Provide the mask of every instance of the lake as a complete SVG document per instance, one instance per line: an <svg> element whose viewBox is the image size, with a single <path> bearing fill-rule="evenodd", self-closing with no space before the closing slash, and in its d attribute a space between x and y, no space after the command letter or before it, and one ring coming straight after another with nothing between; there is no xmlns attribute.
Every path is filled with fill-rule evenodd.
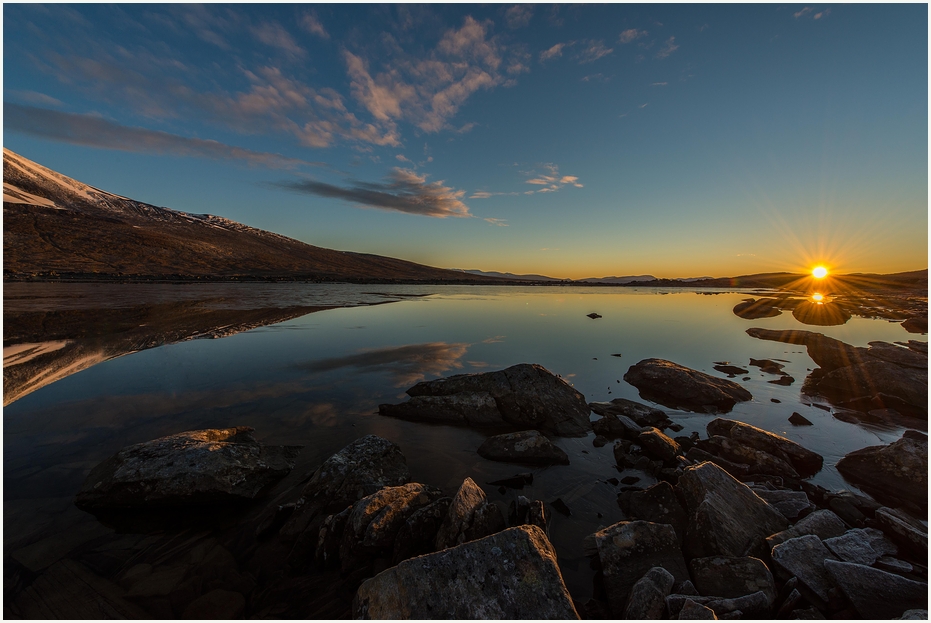
<svg viewBox="0 0 931 623"><path fill-rule="evenodd" d="M744 291L591 287L527 287L232 283L172 285L90 284L5 284L4 293L4 541L5 606L23 593L45 590L37 578L62 560L73 559L116 582L126 562L104 564L106 548L145 550L152 535L116 532L73 506L73 498L90 469L125 446L185 430L250 425L263 443L305 445L288 483L296 484L329 456L362 435L377 434L400 445L415 481L437 486L452 496L465 477L472 477L504 511L518 492L501 492L485 483L530 469L483 459L475 453L487 434L465 428L401 421L377 415L378 404L404 401L406 389L418 381L456 374L497 370L522 362L540 364L571 382L590 401L642 398L622 377L630 366L645 358L662 358L723 378L712 366L725 361L750 370L739 383L754 395L726 415L789 438L825 456L825 468L810 480L829 489L854 489L833 468L838 459L854 449L895 441L904 430L893 426L868 426L841 421L800 394L802 382L815 365L802 346L754 339L744 332L751 327L815 330L860 347L873 340L904 341L912 337L897 322L857 317L840 326L806 327L787 314L749 321L733 315L733 306L757 292ZM582 603L591 597L593 572L581 551L584 536L623 519L610 478L619 476L610 444L595 448L592 434L585 438L554 438L570 457L570 465L532 469L535 480L519 494L548 503L561 497L573 514L550 513L549 535L570 593ZM749 359L779 359L796 382L786 387L767 382L777 377L748 366ZM714 416L660 408L685 429L676 435L701 432ZM138 601L154 617L166 606L146 596ZM786 418L799 412L815 425L795 428ZM655 479L635 470L624 470L646 486Z"/></svg>

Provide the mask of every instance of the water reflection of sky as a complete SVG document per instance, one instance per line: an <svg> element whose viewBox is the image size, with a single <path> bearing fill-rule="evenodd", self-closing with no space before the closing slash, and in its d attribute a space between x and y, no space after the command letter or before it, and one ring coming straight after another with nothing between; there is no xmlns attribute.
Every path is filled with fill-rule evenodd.
<svg viewBox="0 0 931 623"><path fill-rule="evenodd" d="M826 467L813 481L833 489L847 487L832 465L850 450L896 439L901 431L867 429L834 419L830 413L798 402L802 381L814 365L801 346L753 339L744 332L749 327L810 329L786 313L774 318L743 320L730 311L747 293L706 294L614 288L546 288L314 286L289 284L258 288L261 304L326 305L328 287L337 304L364 301L393 303L328 310L220 339L190 341L147 350L101 363L45 387L9 405L4 412L4 497L20 514L23 499L68 499L76 492L89 468L126 445L185 430L236 425L253 425L259 438L270 443L305 444L298 468L307 470L357 437L374 432L400 444L416 479L453 491L466 475L482 484L526 468L482 460L475 452L485 435L465 429L397 421L376 415L378 403L401 401L408 386L426 378L503 368L521 362L538 363L566 378L591 401L621 397L640 400L636 389L622 381L627 368L644 358L660 357L718 376L713 362L725 361L747 368L750 358L787 360L784 370L797 380L788 388L766 382L778 378L751 367L743 385L753 393L754 401L739 404L729 416L784 435L826 456ZM583 536L620 518L613 487L603 481L617 475L610 445L594 449L590 438L557 441L570 454L571 466L537 469L535 483L522 494L550 501L560 496L574 509L572 518L555 517L551 532L568 583L578 597L590 591L590 573L580 551ZM826 334L861 347L873 340L897 341L911 338L899 324L856 318L842 326L816 328ZM682 434L703 430L713 416L670 412L672 419L686 426ZM194 296L195 289L147 286L146 296ZM815 426L795 428L786 419L797 410ZM506 503L511 498L485 485L490 497ZM430 292L425 298L384 296ZM592 311L603 316L595 321L585 316ZM245 299L249 290L232 289Z"/></svg>

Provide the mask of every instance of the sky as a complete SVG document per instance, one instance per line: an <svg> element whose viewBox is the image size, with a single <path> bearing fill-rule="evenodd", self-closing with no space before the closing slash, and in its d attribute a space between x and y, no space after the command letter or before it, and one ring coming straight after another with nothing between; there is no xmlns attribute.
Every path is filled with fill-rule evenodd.
<svg viewBox="0 0 931 623"><path fill-rule="evenodd" d="M47 167L107 191L186 212L215 214L327 248L386 255L435 266L577 278L650 274L660 277L730 276L827 266L834 272L894 272L928 268L928 9L927 4L603 5L318 5L24 5L3 5L4 146Z"/></svg>

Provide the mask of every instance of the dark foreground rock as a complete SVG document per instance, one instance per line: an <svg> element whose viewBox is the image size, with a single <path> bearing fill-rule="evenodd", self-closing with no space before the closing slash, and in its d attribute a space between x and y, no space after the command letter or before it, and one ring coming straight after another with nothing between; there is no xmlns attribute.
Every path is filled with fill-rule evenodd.
<svg viewBox="0 0 931 623"><path fill-rule="evenodd" d="M497 506L487 500L483 490L468 476L458 490L436 535L435 548L439 550L483 537L501 530L505 526L503 516Z"/></svg>
<svg viewBox="0 0 931 623"><path fill-rule="evenodd" d="M881 499L897 498L909 501L922 507L927 507L928 480L928 445L927 436L916 431L907 431L899 440L886 446L870 446L850 453L837 462L837 468L843 476Z"/></svg>
<svg viewBox="0 0 931 623"><path fill-rule="evenodd" d="M738 316L745 319L755 319L779 316L782 312L778 308L779 301L775 299L764 298L759 300L750 299L737 304L733 309L733 313Z"/></svg>
<svg viewBox="0 0 931 623"><path fill-rule="evenodd" d="M75 499L76 506L86 510L105 509L162 507L212 504L251 500L258 496L291 471L300 446L263 446L254 437L252 427L237 427L225 429L211 429L185 432L126 447L91 471Z"/></svg>
<svg viewBox="0 0 931 623"><path fill-rule="evenodd" d="M653 567L643 575L641 579L636 582L632 588L623 619L631 620L661 619L665 608L665 598L670 593L675 581L673 575L661 567Z"/></svg>
<svg viewBox="0 0 931 623"><path fill-rule="evenodd" d="M588 404L591 410L600 416L626 416L640 426L651 426L659 428L663 428L668 425L669 421L666 413L660 410L638 402L622 398L618 398L607 402L593 402Z"/></svg>
<svg viewBox="0 0 931 623"><path fill-rule="evenodd" d="M697 589L703 595L711 595L726 598L735 598L761 591L766 595L770 605L775 601L776 595L773 576L761 559L750 557L730 557L717 556L693 559L690 563L691 574Z"/></svg>
<svg viewBox="0 0 931 623"><path fill-rule="evenodd" d="M559 464L569 464L568 455L537 430L529 430L493 436L485 440L477 450L478 454L484 458L496 461L546 465Z"/></svg>
<svg viewBox="0 0 931 623"><path fill-rule="evenodd" d="M589 420L590 410L583 395L562 379L537 364L519 364L499 371L459 375L419 383L407 390L410 401L396 405L379 405L379 411L382 415L417 421L430 421L469 426L496 426L508 425L520 429L535 429L561 436L584 436L592 429Z"/></svg>
<svg viewBox="0 0 931 623"><path fill-rule="evenodd" d="M554 550L542 530L534 526L518 526L478 540L432 554L404 561L360 585L353 606L353 617L371 619L413 619L440 618L463 619L579 619L578 615L563 581Z"/></svg>
<svg viewBox="0 0 931 623"><path fill-rule="evenodd" d="M825 560L824 567L829 576L853 605L859 615L865 619L888 619L900 617L904 611L911 609L927 609L928 601L928 584L917 582L877 569L857 564L829 560Z"/></svg>
<svg viewBox="0 0 931 623"><path fill-rule="evenodd" d="M624 376L624 380L638 388L642 397L669 407L699 412L718 413L730 411L736 403L753 399L751 393L734 382L714 377L663 359L645 359L632 366Z"/></svg>
<svg viewBox="0 0 931 623"><path fill-rule="evenodd" d="M707 425L708 436L720 435L731 439L739 443L764 452L788 462L804 477L812 475L820 470L823 465L823 457L818 454L803 447L797 443L775 434L741 422L721 418L717 418Z"/></svg>

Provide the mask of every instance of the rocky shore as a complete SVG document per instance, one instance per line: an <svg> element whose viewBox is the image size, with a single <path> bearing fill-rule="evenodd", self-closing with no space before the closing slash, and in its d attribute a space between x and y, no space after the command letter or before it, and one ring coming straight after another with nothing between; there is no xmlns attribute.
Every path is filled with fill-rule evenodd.
<svg viewBox="0 0 931 623"><path fill-rule="evenodd" d="M419 384L408 390L409 402L379 407L383 416L443 422L495 432L473 451L487 460L557 470L570 461L558 439L594 433L593 445L613 444L614 464L603 465L624 520L600 527L577 544L595 572L592 598L581 602L570 594L548 535L554 512L570 512L562 499L546 501L521 495L533 472L490 483L511 498L508 509L490 499L477 480L466 476L456 490L445 491L429 482L413 482L401 444L375 435L363 436L330 456L304 479L290 474L300 446L264 446L247 427L190 431L127 447L92 470L74 502L126 536L91 541L71 557L17 576L5 614L23 618L493 618L572 619L927 618L927 438L926 434L908 429L897 442L850 452L836 467L847 479L872 495L827 490L806 480L824 468L822 456L780 435L731 419L709 415L704 434L674 435L683 429L658 408L626 399L589 403L569 384L540 366L524 364L496 372L455 376ZM632 365L625 379L663 403L715 415L752 396L741 385L653 358ZM776 335L755 330L757 337L805 343L817 363L841 360L851 366L896 366L920 376L912 348L893 353L884 345L859 350L806 332ZM637 486L640 477L609 477L627 469L650 475L651 486ZM880 386L874 396L905 396L898 390ZM206 512L220 529L206 530L200 520Z"/></svg>

